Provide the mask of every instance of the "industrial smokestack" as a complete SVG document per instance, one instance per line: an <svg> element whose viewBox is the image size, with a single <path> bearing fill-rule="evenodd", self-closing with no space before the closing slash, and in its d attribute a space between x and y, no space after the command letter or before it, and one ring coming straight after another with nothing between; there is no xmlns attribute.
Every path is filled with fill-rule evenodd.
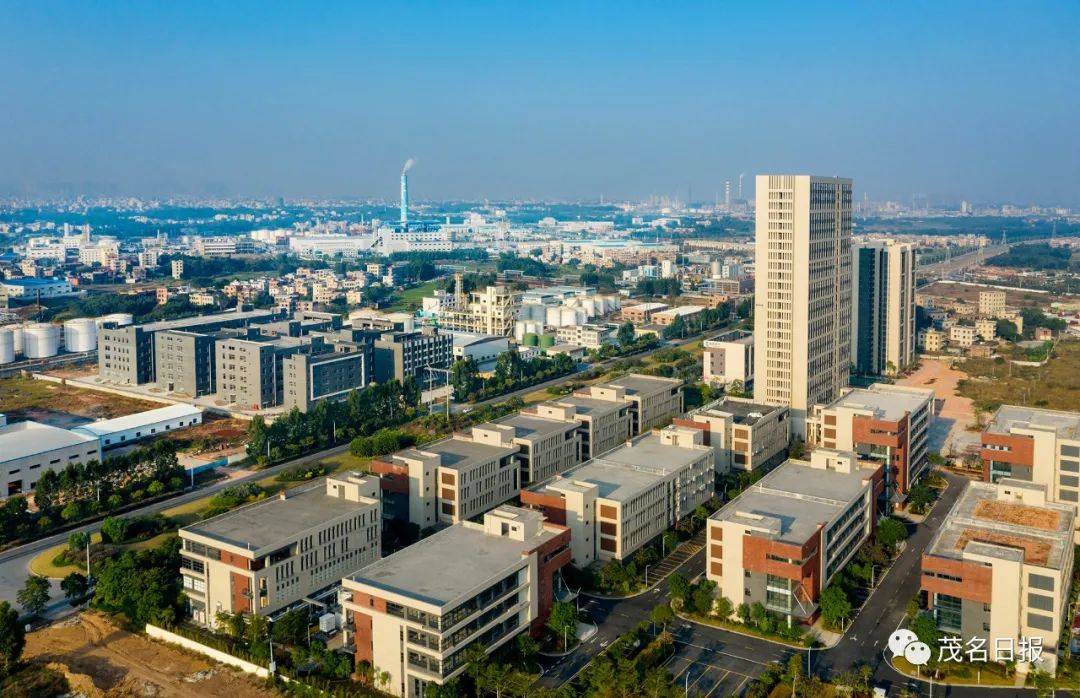
<svg viewBox="0 0 1080 698"><path fill-rule="evenodd" d="M400 224L403 229L407 230L408 226L408 216L409 196L407 172L412 168L415 163L414 158L409 158L404 164L401 172L400 191Z"/></svg>

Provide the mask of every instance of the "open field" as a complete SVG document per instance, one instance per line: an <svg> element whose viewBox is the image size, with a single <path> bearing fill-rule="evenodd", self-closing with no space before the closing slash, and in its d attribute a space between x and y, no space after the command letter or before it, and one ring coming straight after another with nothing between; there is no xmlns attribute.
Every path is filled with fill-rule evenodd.
<svg viewBox="0 0 1080 698"><path fill-rule="evenodd" d="M1049 361L1042 367L1016 366L1004 361L999 363L992 359L970 358L957 366L967 375L959 385L959 394L971 399L977 408L992 413L1000 404L1014 404L1069 411L1080 411L1080 341L1063 341L1058 343Z"/></svg>
<svg viewBox="0 0 1080 698"><path fill-rule="evenodd" d="M973 304L977 304L980 291L997 290L989 286L975 286L944 281L939 281L919 291L920 296L935 296L944 297L951 300L961 300ZM1045 307L1055 300L1061 299L1051 294L1008 290L1006 294L1006 304L1013 307Z"/></svg>
<svg viewBox="0 0 1080 698"><path fill-rule="evenodd" d="M162 404L26 378L14 378L0 379L0 404L10 420L35 420L62 427L75 426L90 420L111 418L160 407Z"/></svg>
<svg viewBox="0 0 1080 698"><path fill-rule="evenodd" d="M441 286L443 282L439 280L433 280L405 290L400 293L394 303L387 308L388 311L403 311L414 310L419 308L424 297L432 295L433 291Z"/></svg>
<svg viewBox="0 0 1080 698"><path fill-rule="evenodd" d="M216 696L232 698L259 698L276 694L263 687L257 679L213 663L196 655L121 629L104 616L87 611L72 619L28 634L24 655L24 660L50 665L66 675L74 694L88 697L134 695L163 697Z"/></svg>

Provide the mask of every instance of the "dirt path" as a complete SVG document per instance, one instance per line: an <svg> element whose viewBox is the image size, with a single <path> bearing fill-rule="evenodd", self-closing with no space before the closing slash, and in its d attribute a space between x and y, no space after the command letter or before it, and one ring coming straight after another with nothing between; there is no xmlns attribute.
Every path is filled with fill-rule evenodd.
<svg viewBox="0 0 1080 698"><path fill-rule="evenodd" d="M939 406L939 410L930 434L930 448L940 452L944 455L953 452L960 454L967 448L979 443L979 432L968 429L976 423L974 407L970 399L957 394L957 388L959 381L967 377L965 373L952 367L947 361L924 358L919 369L914 373L898 381L900 385L933 389Z"/></svg>
<svg viewBox="0 0 1080 698"><path fill-rule="evenodd" d="M171 646L120 629L105 617L95 613L84 613L74 618L28 635L24 658L48 663L67 675L74 689L89 696L158 696L164 698L198 696L216 696L232 698L260 698L275 695L257 684L259 680L220 666Z"/></svg>

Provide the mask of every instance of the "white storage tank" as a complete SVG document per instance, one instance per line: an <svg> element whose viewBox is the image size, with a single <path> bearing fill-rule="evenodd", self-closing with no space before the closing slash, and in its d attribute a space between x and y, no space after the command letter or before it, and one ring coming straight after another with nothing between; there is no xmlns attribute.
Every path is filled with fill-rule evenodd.
<svg viewBox="0 0 1080 698"><path fill-rule="evenodd" d="M82 352L91 351L97 348L97 325L93 319L85 318L71 319L64 323L64 344L67 352Z"/></svg>
<svg viewBox="0 0 1080 698"><path fill-rule="evenodd" d="M8 327L2 327L0 330L0 364L10 363L15 360L14 337L14 333L12 329Z"/></svg>
<svg viewBox="0 0 1080 698"><path fill-rule="evenodd" d="M35 323L26 326L23 332L24 353L27 358L46 358L54 356L59 352L60 336L60 327L44 323Z"/></svg>
<svg viewBox="0 0 1080 698"><path fill-rule="evenodd" d="M561 326L561 307L551 307L546 310L545 321L547 325L557 327Z"/></svg>
<svg viewBox="0 0 1080 698"><path fill-rule="evenodd" d="M715 260L711 262L711 278L721 278L722 274L722 264L719 260Z"/></svg>
<svg viewBox="0 0 1080 698"><path fill-rule="evenodd" d="M560 327L572 326L579 323L578 322L579 313L583 318L585 312L571 307L563 307L560 312Z"/></svg>
<svg viewBox="0 0 1080 698"><path fill-rule="evenodd" d="M526 332L526 327L527 323L523 320L519 320L515 322L514 331L514 337L517 342L521 342Z"/></svg>
<svg viewBox="0 0 1080 698"><path fill-rule="evenodd" d="M14 351L17 356L24 353L24 325L14 325L10 326L13 336L13 341Z"/></svg>

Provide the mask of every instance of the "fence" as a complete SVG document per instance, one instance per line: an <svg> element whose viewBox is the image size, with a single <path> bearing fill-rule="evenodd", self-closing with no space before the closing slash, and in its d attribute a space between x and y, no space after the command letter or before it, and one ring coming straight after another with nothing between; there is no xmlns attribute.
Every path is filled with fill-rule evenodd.
<svg viewBox="0 0 1080 698"><path fill-rule="evenodd" d="M270 675L267 667L257 665L229 654L223 651L207 646L196 641L147 623L146 628L147 635L153 639L175 644L186 649L199 653L223 664L235 667L246 673L254 674L262 678L266 678Z"/></svg>

